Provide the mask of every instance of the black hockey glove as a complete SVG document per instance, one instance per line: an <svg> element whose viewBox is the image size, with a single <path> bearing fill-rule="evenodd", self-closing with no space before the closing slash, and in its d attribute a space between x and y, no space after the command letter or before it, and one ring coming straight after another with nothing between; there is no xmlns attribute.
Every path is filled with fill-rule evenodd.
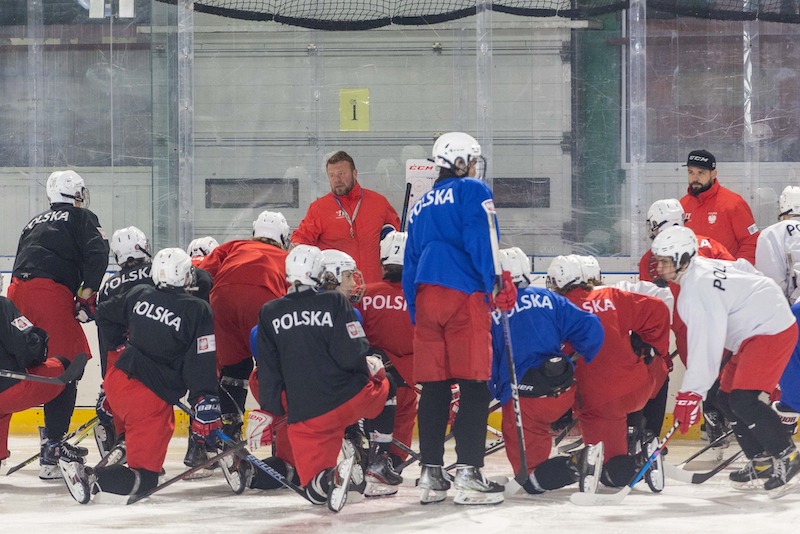
<svg viewBox="0 0 800 534"><path fill-rule="evenodd" d="M639 358L643 359L644 363L648 365L653 362L653 358L657 355L661 355L655 349L654 347L649 344L644 342L640 336L635 332L631 331L630 334L630 341L632 350Z"/></svg>
<svg viewBox="0 0 800 534"><path fill-rule="evenodd" d="M82 323L94 322L96 309L97 293L93 293L90 297L85 299L76 295L75 308L75 316L78 321Z"/></svg>

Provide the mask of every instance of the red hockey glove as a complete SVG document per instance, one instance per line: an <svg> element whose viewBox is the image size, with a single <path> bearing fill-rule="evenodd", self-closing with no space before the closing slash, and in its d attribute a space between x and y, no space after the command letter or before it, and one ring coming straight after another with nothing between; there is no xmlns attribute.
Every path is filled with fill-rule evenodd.
<svg viewBox="0 0 800 534"><path fill-rule="evenodd" d="M677 394L675 407L673 413L674 420L680 423L679 430L682 433L686 433L691 426L698 422L701 414L701 408L702 396L694 392L688 391L680 391Z"/></svg>
<svg viewBox="0 0 800 534"><path fill-rule="evenodd" d="M493 307L507 313L512 310L516 304L517 294L517 289L512 280L510 271L504 270L502 273L502 289L496 290L496 293L492 293L491 303Z"/></svg>
<svg viewBox="0 0 800 534"><path fill-rule="evenodd" d="M366 359L367 364L370 375L370 380L379 385L386 377L386 372L384 364L381 358L376 355L368 355Z"/></svg>
<svg viewBox="0 0 800 534"><path fill-rule="evenodd" d="M255 450L260 447L272 445L273 440L275 419L274 415L259 409L251 411L248 415L247 428L247 440L249 449Z"/></svg>
<svg viewBox="0 0 800 534"><path fill-rule="evenodd" d="M95 319L97 293L93 293L91 296L85 299L79 296L76 296L75 305L75 316L78 321L83 323L87 323Z"/></svg>
<svg viewBox="0 0 800 534"><path fill-rule="evenodd" d="M192 420L191 429L192 433L200 437L204 440L213 434L216 430L221 428L221 410L219 397L215 395L207 395L199 398L194 407L194 416Z"/></svg>

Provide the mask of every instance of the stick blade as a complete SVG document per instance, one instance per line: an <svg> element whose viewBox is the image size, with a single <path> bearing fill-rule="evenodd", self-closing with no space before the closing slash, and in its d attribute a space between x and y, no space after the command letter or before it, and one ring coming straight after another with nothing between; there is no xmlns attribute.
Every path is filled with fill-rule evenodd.
<svg viewBox="0 0 800 534"><path fill-rule="evenodd" d="M570 497L570 501L577 506L611 506L621 504L625 498L631 491L631 487L626 485L623 489L615 493L606 494L592 493L573 493Z"/></svg>
<svg viewBox="0 0 800 534"><path fill-rule="evenodd" d="M89 356L85 353L79 353L72 361L64 373L58 377L60 382L66 385L82 376Z"/></svg>

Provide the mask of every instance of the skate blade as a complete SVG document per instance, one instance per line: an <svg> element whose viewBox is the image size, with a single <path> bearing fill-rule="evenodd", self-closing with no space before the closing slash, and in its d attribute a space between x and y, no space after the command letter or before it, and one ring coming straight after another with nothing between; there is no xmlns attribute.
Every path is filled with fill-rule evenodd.
<svg viewBox="0 0 800 534"><path fill-rule="evenodd" d="M89 487L80 480L77 471L76 463L60 461L59 466L62 473L65 484L72 497L80 504L85 504L89 502L91 495Z"/></svg>
<svg viewBox="0 0 800 534"><path fill-rule="evenodd" d="M203 469L191 475L186 476L184 480L190 480L188 481L196 480L200 480L208 478L212 476L213 473L214 472L208 469Z"/></svg>
<svg viewBox="0 0 800 534"><path fill-rule="evenodd" d="M94 495L92 502L93 504L102 505L126 505L130 497L129 495L123 495L115 494L107 492L100 491Z"/></svg>
<svg viewBox="0 0 800 534"><path fill-rule="evenodd" d="M460 505L494 505L504 502L504 492L486 493L477 491L463 490L456 490L454 501L455 504Z"/></svg>
<svg viewBox="0 0 800 534"><path fill-rule="evenodd" d="M60 469L58 465L40 465L39 478L46 481L57 481L63 479L62 474Z"/></svg>
<svg viewBox="0 0 800 534"><path fill-rule="evenodd" d="M764 492L764 483L769 479L757 479L746 482L731 482L731 487L736 491L753 493L754 492Z"/></svg>
<svg viewBox="0 0 800 534"><path fill-rule="evenodd" d="M436 490L428 488L422 488L420 495L420 503L424 505L429 504L441 502L445 500L447 496L447 490Z"/></svg>
<svg viewBox="0 0 800 534"><path fill-rule="evenodd" d="M327 497L327 505L329 509L334 512L339 512L344 506L348 499L348 490L350 485L352 472L355 465L355 458L351 457L343 461L335 468L338 470L338 477L342 482L341 486L330 488Z"/></svg>
<svg viewBox="0 0 800 534"><path fill-rule="evenodd" d="M771 490L765 490L766 493L769 499L774 500L782 497L797 490L798 488L798 481L794 479L788 482L782 486Z"/></svg>
<svg viewBox="0 0 800 534"><path fill-rule="evenodd" d="M370 498L381 497L386 497L394 495L398 493L398 487L385 484L369 476L365 479L367 480L366 488L364 492L364 497Z"/></svg>

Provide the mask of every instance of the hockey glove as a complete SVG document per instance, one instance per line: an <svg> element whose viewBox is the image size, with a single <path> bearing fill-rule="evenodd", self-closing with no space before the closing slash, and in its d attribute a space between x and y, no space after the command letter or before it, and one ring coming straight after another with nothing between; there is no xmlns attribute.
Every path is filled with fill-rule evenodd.
<svg viewBox="0 0 800 534"><path fill-rule="evenodd" d="M631 331L630 334L630 341L633 352L648 365L653 361L654 356L659 354L653 346L643 341L638 333Z"/></svg>
<svg viewBox="0 0 800 534"><path fill-rule="evenodd" d="M27 347L26 355L22 357L23 366L25 369L43 364L46 361L48 352L48 345L49 335L42 329L32 325L25 333L25 339Z"/></svg>
<svg viewBox="0 0 800 534"><path fill-rule="evenodd" d="M75 316L78 321L82 323L87 323L95 319L97 293L94 293L86 299L76 295L75 308Z"/></svg>
<svg viewBox="0 0 800 534"><path fill-rule="evenodd" d="M247 423L247 434L248 449L255 450L261 447L271 445L273 441L274 429L274 416L267 412L258 409L249 412Z"/></svg>
<svg viewBox="0 0 800 534"><path fill-rule="evenodd" d="M504 312L508 312L512 310L516 304L517 294L517 289L512 280L510 271L504 270L502 273L502 289L496 289L496 292L492 294L491 301L492 307Z"/></svg>
<svg viewBox="0 0 800 534"><path fill-rule="evenodd" d="M375 355L365 356L371 382L379 384L385 379L386 375L385 367L381 358Z"/></svg>
<svg viewBox="0 0 800 534"><path fill-rule="evenodd" d="M691 426L698 422L701 414L702 396L694 392L688 391L681 391L677 393L675 408L673 412L673 417L675 421L680 423L679 430L681 433L685 433L689 430Z"/></svg>
<svg viewBox="0 0 800 534"><path fill-rule="evenodd" d="M222 428L220 401L219 397L215 395L206 395L198 399L194 406L194 416L192 420L191 427L192 433L205 441L218 429Z"/></svg>

